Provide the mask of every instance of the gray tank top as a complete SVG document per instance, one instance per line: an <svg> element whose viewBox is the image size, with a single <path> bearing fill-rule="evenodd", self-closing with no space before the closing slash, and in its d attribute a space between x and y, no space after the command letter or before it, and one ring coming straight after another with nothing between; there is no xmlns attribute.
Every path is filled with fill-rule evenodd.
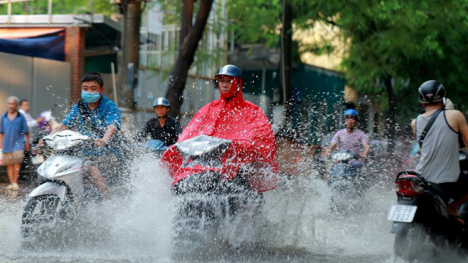
<svg viewBox="0 0 468 263"><path fill-rule="evenodd" d="M416 172L420 173L424 178L430 182L436 183L457 182L460 173L458 145L458 133L451 128L446 120L445 111L438 115L436 119L425 138L421 150L421 158L416 168ZM423 117L422 115L419 115L416 120L416 125L417 141L432 116Z"/></svg>

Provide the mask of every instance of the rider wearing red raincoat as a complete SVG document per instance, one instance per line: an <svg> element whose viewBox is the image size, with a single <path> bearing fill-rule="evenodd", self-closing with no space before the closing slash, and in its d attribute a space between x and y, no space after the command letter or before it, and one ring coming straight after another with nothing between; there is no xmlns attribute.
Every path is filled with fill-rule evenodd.
<svg viewBox="0 0 468 263"><path fill-rule="evenodd" d="M243 99L242 88L242 74L239 68L233 65L225 65L216 76L221 95L219 100L215 100L201 108L192 119L178 139L178 143L200 135L206 135L223 139L231 140L232 142L226 154L232 157L225 159L223 166L223 173L226 179L234 178L241 168L250 167L248 175L249 184L252 190L262 192L274 189L278 182L277 177L278 169L275 137L272 128L268 119L259 107L250 102ZM197 172L193 170L182 168L182 156L173 145L164 153L162 160L168 167L175 185L181 180Z"/></svg>

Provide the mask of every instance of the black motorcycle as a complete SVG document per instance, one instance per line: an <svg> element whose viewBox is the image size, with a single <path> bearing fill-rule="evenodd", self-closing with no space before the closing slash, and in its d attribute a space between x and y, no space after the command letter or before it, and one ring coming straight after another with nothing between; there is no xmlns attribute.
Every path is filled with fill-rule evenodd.
<svg viewBox="0 0 468 263"><path fill-rule="evenodd" d="M391 207L387 220L393 221L391 232L395 234L394 251L395 256L402 258L411 262L416 260L419 262L440 262L449 260L454 261L460 257L466 257L468 245L468 232L465 226L456 217L449 215L447 207L448 198L439 185L427 181L418 173L411 171L403 171L398 174L395 181L398 204ZM467 172L468 164L467 155L464 151L460 151L460 163L463 173ZM468 207L465 203L460 209L461 218L468 224Z"/></svg>

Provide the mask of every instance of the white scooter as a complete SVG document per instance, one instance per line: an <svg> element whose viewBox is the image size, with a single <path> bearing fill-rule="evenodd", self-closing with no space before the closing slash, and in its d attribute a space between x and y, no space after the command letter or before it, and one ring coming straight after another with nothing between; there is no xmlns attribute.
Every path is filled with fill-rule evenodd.
<svg viewBox="0 0 468 263"><path fill-rule="evenodd" d="M31 242L36 238L55 229L61 224L66 224L72 222L85 199L86 190L84 176L87 170L85 156L79 156L85 147L92 147L93 140L89 137L70 130L66 130L44 137L44 142L52 149L54 154L43 163L39 167L37 171L40 185L29 194L29 200L24 210L22 217L22 226L21 230L24 242Z"/></svg>

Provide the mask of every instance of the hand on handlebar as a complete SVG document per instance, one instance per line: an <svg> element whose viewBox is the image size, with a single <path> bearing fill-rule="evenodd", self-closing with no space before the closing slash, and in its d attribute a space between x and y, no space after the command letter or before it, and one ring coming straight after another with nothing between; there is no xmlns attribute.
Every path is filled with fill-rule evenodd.
<svg viewBox="0 0 468 263"><path fill-rule="evenodd" d="M38 142L37 148L41 148L44 144L44 139L40 139Z"/></svg>
<svg viewBox="0 0 468 263"><path fill-rule="evenodd" d="M97 147L102 147L106 145L107 143L107 141L103 139L99 138L94 141L94 145Z"/></svg>
<svg viewBox="0 0 468 263"><path fill-rule="evenodd" d="M322 157L326 157L330 154L330 150L327 149L326 151L322 153Z"/></svg>

